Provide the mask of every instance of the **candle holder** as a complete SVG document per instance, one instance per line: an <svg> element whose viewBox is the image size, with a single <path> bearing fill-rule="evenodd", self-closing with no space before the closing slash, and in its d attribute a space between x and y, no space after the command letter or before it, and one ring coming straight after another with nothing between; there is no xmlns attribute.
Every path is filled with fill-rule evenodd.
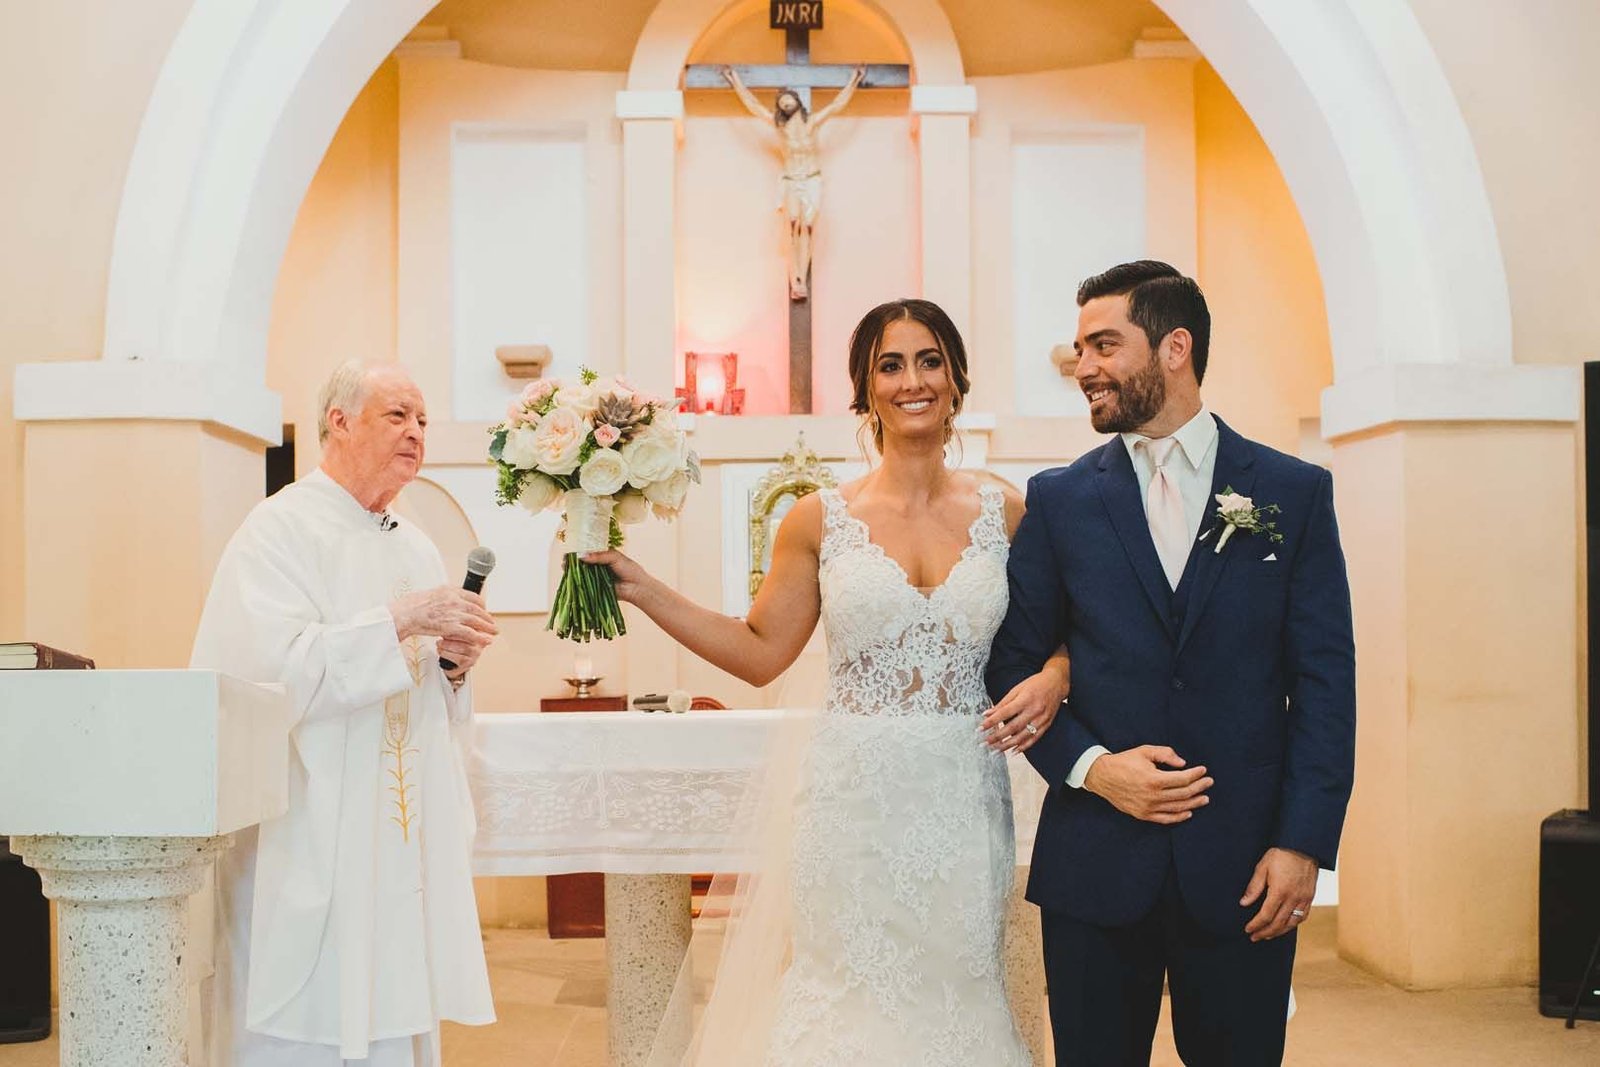
<svg viewBox="0 0 1600 1067"><path fill-rule="evenodd" d="M592 687L596 687L601 680L601 677L568 677L563 680L575 689L575 697L580 698L589 698L592 694Z"/></svg>

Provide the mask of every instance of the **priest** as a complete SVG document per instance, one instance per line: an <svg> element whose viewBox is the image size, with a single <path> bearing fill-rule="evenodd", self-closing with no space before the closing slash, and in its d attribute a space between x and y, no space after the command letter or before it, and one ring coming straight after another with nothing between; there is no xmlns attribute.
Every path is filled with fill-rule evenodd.
<svg viewBox="0 0 1600 1067"><path fill-rule="evenodd" d="M481 598L449 582L437 549L419 529L390 515L387 508L423 463L427 418L422 394L401 368L350 363L336 370L320 395L321 467L255 507L225 548L203 611L192 664L287 687L299 717L292 731L288 813L239 835L218 863L215 973L208 1008L208 1043L213 1067L333 1067L353 1061L373 1067L431 1067L439 1062L439 1021L489 1024L493 1012L469 865L474 824L461 735L471 716L470 669L498 631Z"/></svg>

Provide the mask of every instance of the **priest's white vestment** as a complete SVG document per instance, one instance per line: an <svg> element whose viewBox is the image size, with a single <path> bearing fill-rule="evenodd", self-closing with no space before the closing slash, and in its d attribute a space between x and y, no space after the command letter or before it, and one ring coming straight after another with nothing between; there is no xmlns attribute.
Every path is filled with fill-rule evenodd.
<svg viewBox="0 0 1600 1067"><path fill-rule="evenodd" d="M288 814L241 834L218 862L215 978L209 1008L208 1040L213 1067L336 1067L343 1060L364 1060L373 1067L426 1067L437 1060L439 1020L485 1025L494 1019L470 870L474 818L464 760L470 718L470 683L457 694L439 669L435 638L399 640L387 603L399 596L443 585L448 580L436 547L414 525L382 520L319 470L257 505L225 548L201 619L192 662L251 680L286 683L300 716L292 735Z"/></svg>

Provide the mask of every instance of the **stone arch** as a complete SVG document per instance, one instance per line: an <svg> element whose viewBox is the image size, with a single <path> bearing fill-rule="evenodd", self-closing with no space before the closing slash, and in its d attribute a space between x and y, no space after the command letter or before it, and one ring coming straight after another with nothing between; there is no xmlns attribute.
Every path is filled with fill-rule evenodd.
<svg viewBox="0 0 1600 1067"><path fill-rule="evenodd" d="M1318 254L1332 327L1335 367L1332 434L1405 418L1571 418L1570 403L1557 401L1539 368L1513 368L1509 300L1494 222L1464 118L1421 28L1404 5L1376 5L1360 0L1156 0L1227 80L1279 161ZM350 0L328 5L280 5L267 0L197 0L166 61L140 131L121 205L112 254L103 362L141 360L205 365L211 377L188 396L185 412L209 405L229 413L250 409L261 424L266 406L221 399L232 388L264 394L265 344L272 290L299 203L339 122L372 71L431 6L430 0ZM702 28L729 6L728 0L664 0L647 21L628 80L629 90L676 89L681 64ZM965 80L958 47L938 0L870 0L906 37L922 84L961 85ZM160 389L126 389L77 404L94 412L47 412L40 417L162 417ZM1480 373L1502 371L1498 386L1485 389ZM39 367L35 395L43 395L49 368Z"/></svg>

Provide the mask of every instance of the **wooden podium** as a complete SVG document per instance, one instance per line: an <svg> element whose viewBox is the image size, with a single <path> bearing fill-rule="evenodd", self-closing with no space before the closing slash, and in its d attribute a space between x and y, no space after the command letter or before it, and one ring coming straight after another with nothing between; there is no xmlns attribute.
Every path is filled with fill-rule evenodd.
<svg viewBox="0 0 1600 1067"><path fill-rule="evenodd" d="M550 938L597 938L605 935L605 877L600 872L546 876L548 927ZM592 695L585 697L556 697L540 699L541 713L626 711L628 707L627 695Z"/></svg>

